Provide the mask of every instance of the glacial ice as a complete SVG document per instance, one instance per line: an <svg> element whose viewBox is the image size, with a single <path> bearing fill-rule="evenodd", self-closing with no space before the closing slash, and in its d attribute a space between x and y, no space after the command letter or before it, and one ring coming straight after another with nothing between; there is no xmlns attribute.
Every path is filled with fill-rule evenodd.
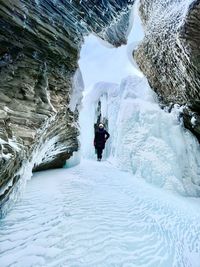
<svg viewBox="0 0 200 267"><path fill-rule="evenodd" d="M70 108L73 112L77 109L79 110L81 104L83 89L84 91L84 84L82 76L80 69L77 69L73 78L73 81L72 94L69 106Z"/></svg>

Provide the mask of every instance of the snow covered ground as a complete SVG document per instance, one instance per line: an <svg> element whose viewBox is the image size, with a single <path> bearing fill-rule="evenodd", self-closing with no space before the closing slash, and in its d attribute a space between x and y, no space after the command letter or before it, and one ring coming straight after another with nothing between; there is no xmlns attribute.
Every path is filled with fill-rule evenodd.
<svg viewBox="0 0 200 267"><path fill-rule="evenodd" d="M35 174L32 180L28 182L24 196L10 213L0 223L0 267L56 266L107 267L113 266L150 267L199 267L200 257L200 206L199 200L185 198L152 186L128 173L120 171L108 162L99 162L87 160L83 160L81 164L73 168L42 172Z"/></svg>

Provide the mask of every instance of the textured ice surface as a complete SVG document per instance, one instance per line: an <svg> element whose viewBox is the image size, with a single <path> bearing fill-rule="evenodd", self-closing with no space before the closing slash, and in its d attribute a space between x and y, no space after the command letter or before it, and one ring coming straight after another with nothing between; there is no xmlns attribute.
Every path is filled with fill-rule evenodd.
<svg viewBox="0 0 200 267"><path fill-rule="evenodd" d="M123 93L120 104L117 121L117 131L115 131L115 147L114 156L122 169L131 171L154 185L167 188L189 196L200 196L200 178L199 180L200 166L199 162L200 154L200 150L199 145L195 137L188 131L184 129L178 115L179 111L177 106L170 114L159 107L153 94L144 78L130 77L122 81L121 85Z"/></svg>
<svg viewBox="0 0 200 267"><path fill-rule="evenodd" d="M199 31L200 27L200 2L195 0L140 0L140 13L144 28L145 37L134 54L134 57L151 85L152 89L160 96L160 100L166 105L178 104L183 105L187 104L183 111L183 116L185 127L189 129L199 138L200 134L199 128L200 119L199 115L200 86L199 63L199 51L200 35ZM194 125L191 120L194 115L196 118L196 124Z"/></svg>
<svg viewBox="0 0 200 267"><path fill-rule="evenodd" d="M153 267L157 266L162 267L199 267L200 257L200 206L199 200L184 198L153 187L141 180L137 179L127 172L122 172L115 168L107 162L83 161L80 165L70 169L65 169L40 173L35 174L32 180L28 182L26 191L21 201L17 203L14 210L7 215L0 223L0 267L40 267L58 266L79 267L108 267L112 266L121 267L133 266Z"/></svg>
<svg viewBox="0 0 200 267"><path fill-rule="evenodd" d="M77 69L77 70L73 78L72 96L71 97L69 106L72 111L76 111L75 110L80 108L82 97L82 93L84 89L84 84L82 76L80 69Z"/></svg>

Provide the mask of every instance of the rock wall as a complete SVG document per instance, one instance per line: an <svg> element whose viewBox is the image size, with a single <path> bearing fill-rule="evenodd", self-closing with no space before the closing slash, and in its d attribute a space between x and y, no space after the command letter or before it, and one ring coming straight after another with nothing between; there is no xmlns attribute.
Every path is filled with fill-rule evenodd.
<svg viewBox="0 0 200 267"><path fill-rule="evenodd" d="M167 105L172 105L176 103L184 106L183 113L184 124L188 128L200 139L200 55L200 49L199 45L200 41L200 0L141 0L139 9L145 32L145 37L138 49L134 52L134 56L143 73L146 75L151 86L160 97L160 101Z"/></svg>
<svg viewBox="0 0 200 267"><path fill-rule="evenodd" d="M27 168L34 171L63 166L65 162L79 146L77 137L79 133L77 121L79 103L70 105L72 95L74 99L73 84L73 77L78 67L77 63L84 34L94 33L115 46L118 46L126 42L126 37L129 26L129 16L134 0L89 0L85 1L71 0L1 0L0 5L0 123L0 204L6 203L10 197L10 193L19 185L21 180L27 179ZM81 90L75 94L80 101Z"/></svg>

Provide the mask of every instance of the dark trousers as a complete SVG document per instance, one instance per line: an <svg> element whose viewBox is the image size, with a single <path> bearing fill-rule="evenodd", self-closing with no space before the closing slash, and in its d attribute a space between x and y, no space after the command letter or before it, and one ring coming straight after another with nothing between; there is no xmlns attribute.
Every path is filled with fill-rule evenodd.
<svg viewBox="0 0 200 267"><path fill-rule="evenodd" d="M97 157L98 159L102 159L102 155L103 149L101 148L96 148L97 152Z"/></svg>

